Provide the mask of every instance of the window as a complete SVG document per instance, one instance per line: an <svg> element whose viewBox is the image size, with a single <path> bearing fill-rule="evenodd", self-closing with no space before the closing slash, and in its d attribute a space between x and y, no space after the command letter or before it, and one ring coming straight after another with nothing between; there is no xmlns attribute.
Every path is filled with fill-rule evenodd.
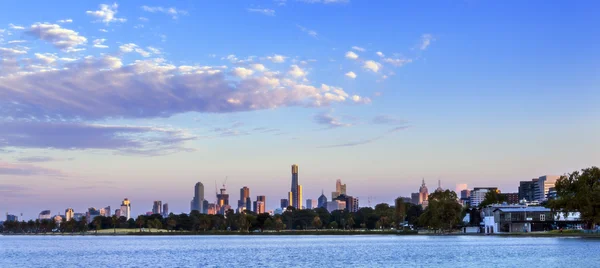
<svg viewBox="0 0 600 268"><path fill-rule="evenodd" d="M540 214L540 221L545 221L545 214Z"/></svg>

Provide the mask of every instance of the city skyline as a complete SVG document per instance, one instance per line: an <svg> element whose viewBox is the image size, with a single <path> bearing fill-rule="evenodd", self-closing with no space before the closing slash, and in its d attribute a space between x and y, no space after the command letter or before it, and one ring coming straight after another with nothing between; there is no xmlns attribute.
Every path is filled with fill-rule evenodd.
<svg viewBox="0 0 600 268"><path fill-rule="evenodd" d="M344 180L350 194L361 202L390 203L398 196L411 197L424 177L432 193L439 179L447 189L464 183L472 187L497 187L506 192L517 192L520 182L548 174L561 175L600 163L598 84L600 19L594 12L600 4L591 0L572 5L538 0L522 2L454 1L431 3L392 1L317 1L171 2L89 1L45 2L27 0L3 3L0 13L0 211L35 219L41 210L86 212L90 207L118 209L124 197L132 200L133 214L151 212L153 201L162 200L174 214L192 209L192 185L203 181L206 201L216 202L212 183L227 181L228 204L235 210L238 205L238 188L250 187L252 204L258 196L266 196L267 209L277 208L291 191L289 166L294 162L302 167L297 189L302 188L301 206L307 199L318 200L323 190L330 203L336 180Z"/></svg>

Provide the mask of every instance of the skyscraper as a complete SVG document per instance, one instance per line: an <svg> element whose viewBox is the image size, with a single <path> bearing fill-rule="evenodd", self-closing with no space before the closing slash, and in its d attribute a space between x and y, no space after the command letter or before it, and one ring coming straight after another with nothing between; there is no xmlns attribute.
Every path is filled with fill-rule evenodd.
<svg viewBox="0 0 600 268"><path fill-rule="evenodd" d="M303 197L303 190L302 185L298 185L298 205L295 207L298 209L303 209L302 203Z"/></svg>
<svg viewBox="0 0 600 268"><path fill-rule="evenodd" d="M336 180L336 191L334 192L332 192L332 200L337 198L338 196L342 195L346 195L346 184L342 184L341 179L337 179L339 180Z"/></svg>
<svg viewBox="0 0 600 268"><path fill-rule="evenodd" d="M301 209L302 205L301 204L301 200L302 200L299 196L299 191L298 170L298 165L294 164L291 167L292 174L291 193L292 197L290 200L290 206L293 206L298 209Z"/></svg>
<svg viewBox="0 0 600 268"><path fill-rule="evenodd" d="M281 209L284 209L288 207L289 205L289 200L287 199L281 199L280 201L280 205Z"/></svg>
<svg viewBox="0 0 600 268"><path fill-rule="evenodd" d="M168 203L164 203L166 204L163 204L162 209L162 216L165 218L169 216L169 208Z"/></svg>
<svg viewBox="0 0 600 268"><path fill-rule="evenodd" d="M69 208L65 210L65 215L66 221L70 221L74 216L74 210L71 208Z"/></svg>
<svg viewBox="0 0 600 268"><path fill-rule="evenodd" d="M322 190L322 194L318 199L318 208L325 208L326 204L328 201L326 196L325 196L323 191Z"/></svg>
<svg viewBox="0 0 600 268"><path fill-rule="evenodd" d="M219 214L225 214L225 212L231 208L229 204L229 193L228 195L225 188L222 188L218 194L216 195L217 199L217 204L216 202L217 209Z"/></svg>
<svg viewBox="0 0 600 268"><path fill-rule="evenodd" d="M266 213L265 212L266 200L266 196L257 196L257 199L255 203L254 204L254 212L258 214Z"/></svg>
<svg viewBox="0 0 600 268"><path fill-rule="evenodd" d="M419 189L419 202L418 204L422 205L423 208L426 208L428 204L428 196L429 194L428 189L423 178L421 187Z"/></svg>
<svg viewBox="0 0 600 268"><path fill-rule="evenodd" d="M41 212L40 212L38 216L38 219L41 220L47 220L51 219L51 211L49 210L45 210Z"/></svg>
<svg viewBox="0 0 600 268"><path fill-rule="evenodd" d="M288 206L294 206L293 203L293 194L292 192L288 192Z"/></svg>
<svg viewBox="0 0 600 268"><path fill-rule="evenodd" d="M190 211L196 210L202 213L205 211L204 204L204 186L201 182L197 182L195 186L194 193L194 197L191 202L190 209Z"/></svg>
<svg viewBox="0 0 600 268"><path fill-rule="evenodd" d="M307 198L306 203L305 209L315 209L316 207L316 202L314 201L317 201L312 199L308 199Z"/></svg>
<svg viewBox="0 0 600 268"><path fill-rule="evenodd" d="M547 201L547 195L549 191L550 188L555 187L555 185L556 181L561 177L559 176L554 176L546 175L538 178L537 182L537 186L535 189L534 200L538 201L539 202Z"/></svg>
<svg viewBox="0 0 600 268"><path fill-rule="evenodd" d="M154 201L153 205L152 214L162 214L162 201Z"/></svg>
<svg viewBox="0 0 600 268"><path fill-rule="evenodd" d="M122 202L121 207L121 216L127 217L126 218L127 220L131 219L131 207L130 200L127 199L129 198L125 198Z"/></svg>
<svg viewBox="0 0 600 268"><path fill-rule="evenodd" d="M100 210L100 215L104 217L110 217L111 215L111 210L110 206L106 206L108 207L102 208Z"/></svg>
<svg viewBox="0 0 600 268"><path fill-rule="evenodd" d="M240 198L238 202L238 209L247 209L248 206L247 201L250 196L250 189L247 187L245 186L240 189Z"/></svg>

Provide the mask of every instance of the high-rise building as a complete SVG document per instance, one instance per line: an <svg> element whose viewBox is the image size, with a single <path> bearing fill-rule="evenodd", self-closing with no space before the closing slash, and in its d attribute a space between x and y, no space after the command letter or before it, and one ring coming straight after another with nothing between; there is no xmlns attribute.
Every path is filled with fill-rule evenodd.
<svg viewBox="0 0 600 268"><path fill-rule="evenodd" d="M506 201L504 201L508 204L519 204L519 194L517 193L502 193L499 195L503 196Z"/></svg>
<svg viewBox="0 0 600 268"><path fill-rule="evenodd" d="M153 202L152 214L162 214L162 201L158 200Z"/></svg>
<svg viewBox="0 0 600 268"><path fill-rule="evenodd" d="M227 212L226 211L230 209L229 200L229 193L228 195L225 188L221 188L223 189L220 189L220 193L217 194L217 202L216 204L218 213L223 215Z"/></svg>
<svg viewBox="0 0 600 268"><path fill-rule="evenodd" d="M9 222L17 222L18 220L18 216L10 214L6 214L6 221Z"/></svg>
<svg viewBox="0 0 600 268"><path fill-rule="evenodd" d="M292 192L288 192L288 206L290 206L295 207L293 203L293 194Z"/></svg>
<svg viewBox="0 0 600 268"><path fill-rule="evenodd" d="M308 199L307 198L306 203L305 209L312 209L316 208L316 203L314 201L316 200Z"/></svg>
<svg viewBox="0 0 600 268"><path fill-rule="evenodd" d="M318 199L318 208L325 208L326 204L328 201L326 196L325 196L323 191L322 190L322 194Z"/></svg>
<svg viewBox="0 0 600 268"><path fill-rule="evenodd" d="M537 185L534 198L535 201L542 202L547 201L547 195L549 191L550 188L555 187L556 180L557 181L560 177L561 176L556 176L546 175L538 178Z"/></svg>
<svg viewBox="0 0 600 268"><path fill-rule="evenodd" d="M101 216L100 211L101 213L101 211L93 207L89 207L87 212L86 215L86 217L88 224L92 222L96 217Z"/></svg>
<svg viewBox="0 0 600 268"><path fill-rule="evenodd" d="M51 218L51 211L49 210L45 210L41 212L40 212L38 216L38 219L41 220L50 220Z"/></svg>
<svg viewBox="0 0 600 268"><path fill-rule="evenodd" d="M255 202L254 203L254 207L253 211L258 214L260 214L265 213L266 209L265 210L266 202L266 196L257 196L257 198Z"/></svg>
<svg viewBox="0 0 600 268"><path fill-rule="evenodd" d="M303 197L303 190L302 185L298 185L298 204L296 208L299 209L303 209L302 203Z"/></svg>
<svg viewBox="0 0 600 268"><path fill-rule="evenodd" d="M71 208L69 208L65 210L65 215L66 221L71 221L69 220L73 219L74 215L74 210Z"/></svg>
<svg viewBox="0 0 600 268"><path fill-rule="evenodd" d="M336 210L342 210L346 209L346 203L345 201L335 200L330 201L332 202L327 202L325 207L330 213Z"/></svg>
<svg viewBox="0 0 600 268"><path fill-rule="evenodd" d="M460 203L464 206L471 205L469 204L470 198L470 190L466 189L460 191Z"/></svg>
<svg viewBox="0 0 600 268"><path fill-rule="evenodd" d="M194 196L191 202L190 207L190 211L196 210L201 213L205 213L206 208L204 208L204 200L205 202L204 195L204 186L201 182L197 182L195 185L194 192Z"/></svg>
<svg viewBox="0 0 600 268"><path fill-rule="evenodd" d="M485 199L485 195L490 191L495 191L499 193L501 193L499 192L497 187L475 187L470 193L469 203L471 207L478 207L482 201L483 202Z"/></svg>
<svg viewBox="0 0 600 268"><path fill-rule="evenodd" d="M207 207L207 213L205 214L212 215L213 215L217 214L218 210L217 212L217 204L209 203Z"/></svg>
<svg viewBox="0 0 600 268"><path fill-rule="evenodd" d="M535 178L529 181L521 181L519 185L518 191L519 195L519 200L524 200L530 202L535 200L535 197L536 189L538 186L537 182L539 178Z"/></svg>
<svg viewBox="0 0 600 268"><path fill-rule="evenodd" d="M107 217L111 217L111 210L110 206L106 206L108 207L102 208L100 210L100 216Z"/></svg>
<svg viewBox="0 0 600 268"><path fill-rule="evenodd" d="M336 191L332 192L332 200L336 199L338 196L342 195L346 195L346 184L342 184L341 180L339 179L337 179L336 182Z"/></svg>
<svg viewBox="0 0 600 268"><path fill-rule="evenodd" d="M165 218L169 216L169 208L168 203L164 203L166 204L163 204L162 209L162 214L163 218Z"/></svg>
<svg viewBox="0 0 600 268"><path fill-rule="evenodd" d="M350 196L346 196L346 201L345 199L346 204L346 208L348 211L349 212L357 212L359 209L359 199L356 197Z"/></svg>
<svg viewBox="0 0 600 268"><path fill-rule="evenodd" d="M209 204L208 200L204 200L203 203L203 211L200 213L205 214L209 214L209 206L210 202Z"/></svg>
<svg viewBox="0 0 600 268"><path fill-rule="evenodd" d="M292 197L290 201L290 205L293 206L298 209L301 209L302 206L301 201L302 200L300 196L299 191L300 185L299 187L298 170L299 170L298 165L294 164L293 164L291 168L292 174L292 178L291 189Z"/></svg>
<svg viewBox="0 0 600 268"><path fill-rule="evenodd" d="M131 205L130 200L127 199L129 198L125 198L122 202L120 210L121 210L121 216L127 217L126 218L127 220L131 219Z"/></svg>
<svg viewBox="0 0 600 268"><path fill-rule="evenodd" d="M424 179L423 178L421 187L419 189L419 202L418 204L422 205L423 208L426 208L428 204L428 196L429 194L428 189L425 183Z"/></svg>
<svg viewBox="0 0 600 268"><path fill-rule="evenodd" d="M280 202L280 208L283 209L287 208L289 205L289 200L287 199L281 199Z"/></svg>
<svg viewBox="0 0 600 268"><path fill-rule="evenodd" d="M420 193L411 193L411 203L415 205L419 205L420 199Z"/></svg>
<svg viewBox="0 0 600 268"><path fill-rule="evenodd" d="M240 198L238 201L238 209L244 210L248 210L247 209L248 206L247 201L250 196L250 189L247 187L245 186L240 189Z"/></svg>

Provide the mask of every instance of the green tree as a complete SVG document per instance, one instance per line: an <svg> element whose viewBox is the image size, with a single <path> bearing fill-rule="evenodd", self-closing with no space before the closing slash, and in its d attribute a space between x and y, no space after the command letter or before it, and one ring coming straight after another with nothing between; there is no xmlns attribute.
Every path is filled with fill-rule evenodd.
<svg viewBox="0 0 600 268"><path fill-rule="evenodd" d="M111 218L112 223L114 232L115 235L116 233L116 226L118 222L119 224L119 220L117 216L115 215L114 214Z"/></svg>
<svg viewBox="0 0 600 268"><path fill-rule="evenodd" d="M143 227L145 223L145 219L144 216L140 215L139 215L135 221L136 225L139 226L140 232L142 232L142 227Z"/></svg>
<svg viewBox="0 0 600 268"><path fill-rule="evenodd" d="M423 214L420 216L419 221L421 225L437 230L445 231L450 230L460 222L460 218L462 207L457 201L457 196L455 192L448 190L443 191L437 191L429 195L428 200L428 205Z"/></svg>
<svg viewBox="0 0 600 268"><path fill-rule="evenodd" d="M600 223L600 169L597 167L582 169L581 172L577 171L561 177L555 182L555 188L558 197L554 200L550 200L547 206L556 211L565 213L572 212L580 212L581 220L585 223L586 229L592 229L596 224Z"/></svg>
<svg viewBox="0 0 600 268"><path fill-rule="evenodd" d="M264 229L271 230L274 228L274 223L272 219L271 218L267 218L264 222Z"/></svg>
<svg viewBox="0 0 600 268"><path fill-rule="evenodd" d="M281 229L285 228L285 226L281 218L282 217L277 217L275 221L275 228L278 233Z"/></svg>
<svg viewBox="0 0 600 268"><path fill-rule="evenodd" d="M505 196L494 190L489 190L486 194L483 201L480 203L479 207L485 207L489 205L496 204L500 204L507 201L506 196Z"/></svg>
<svg viewBox="0 0 600 268"><path fill-rule="evenodd" d="M337 222L333 221L329 223L329 228L332 229L337 229L338 227L338 226Z"/></svg>
<svg viewBox="0 0 600 268"><path fill-rule="evenodd" d="M317 229L320 229L322 226L322 222L319 216L315 216L312 222L312 226Z"/></svg>
<svg viewBox="0 0 600 268"><path fill-rule="evenodd" d="M93 226L94 224L96 235L99 229L100 230L102 227L102 217L100 216L96 216L93 220Z"/></svg>
<svg viewBox="0 0 600 268"><path fill-rule="evenodd" d="M158 229L162 229L162 223L160 219L156 218L153 220L153 224L154 228L156 228L158 232Z"/></svg>
<svg viewBox="0 0 600 268"><path fill-rule="evenodd" d="M175 221L175 217L170 215L168 220L167 221L167 225L169 230L172 231L174 230L177 224L176 219Z"/></svg>

